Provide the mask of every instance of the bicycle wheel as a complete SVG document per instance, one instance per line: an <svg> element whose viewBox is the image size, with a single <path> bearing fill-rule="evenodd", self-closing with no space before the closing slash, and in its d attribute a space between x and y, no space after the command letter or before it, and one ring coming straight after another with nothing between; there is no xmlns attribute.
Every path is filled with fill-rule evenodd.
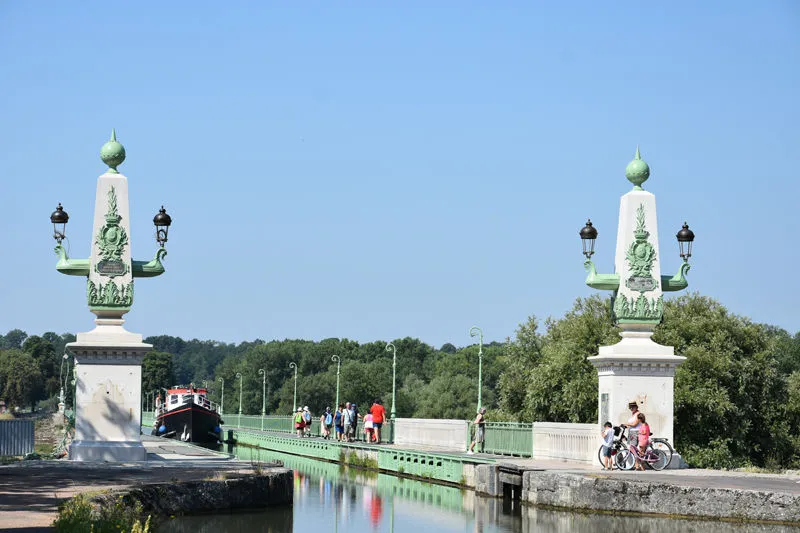
<svg viewBox="0 0 800 533"><path fill-rule="evenodd" d="M657 471L663 470L668 464L668 460L665 452L660 449L652 449L648 451L645 462L653 469Z"/></svg>
<svg viewBox="0 0 800 533"><path fill-rule="evenodd" d="M636 459L632 453L627 449L622 448L618 451L615 457L615 463L617 467L621 470L632 470L636 463Z"/></svg>
<svg viewBox="0 0 800 533"><path fill-rule="evenodd" d="M598 450L598 459L601 465L601 466L605 467L606 466L603 460L603 447L605 447L601 445Z"/></svg>
<svg viewBox="0 0 800 533"><path fill-rule="evenodd" d="M668 468L671 463L673 457L674 451L672 447L666 439L652 439L652 445L653 449L657 449L662 451L666 455L667 459L665 468Z"/></svg>

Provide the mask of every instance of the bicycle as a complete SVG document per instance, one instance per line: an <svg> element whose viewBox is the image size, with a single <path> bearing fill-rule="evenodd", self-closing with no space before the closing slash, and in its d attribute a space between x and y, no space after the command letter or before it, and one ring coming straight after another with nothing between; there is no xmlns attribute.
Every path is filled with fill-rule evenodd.
<svg viewBox="0 0 800 533"><path fill-rule="evenodd" d="M615 465L622 470L629 470L633 469L637 462L641 462L653 469L657 471L663 470L668 464L669 460L666 453L662 449L654 448L652 442L649 443L645 450L644 454L641 454L637 446L629 441L627 447L619 451L614 458ZM660 439L658 444L665 443L669 446L664 439Z"/></svg>
<svg viewBox="0 0 800 533"><path fill-rule="evenodd" d="M671 445L666 438L655 438L651 438L652 448L660 450L666 455L667 459L667 463L665 468L668 468L671 463L673 456L675 452Z"/></svg>

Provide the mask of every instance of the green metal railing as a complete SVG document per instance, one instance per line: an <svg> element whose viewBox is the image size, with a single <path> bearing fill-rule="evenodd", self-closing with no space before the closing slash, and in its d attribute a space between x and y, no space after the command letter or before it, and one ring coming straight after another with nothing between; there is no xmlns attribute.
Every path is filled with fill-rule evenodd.
<svg viewBox="0 0 800 533"><path fill-rule="evenodd" d="M528 423L500 422L486 422L485 427L485 441L483 447L477 444L475 450L491 454L530 457L533 451L533 435L532 424ZM470 423L470 432L467 439L469 445L474 434L474 424Z"/></svg>
<svg viewBox="0 0 800 533"><path fill-rule="evenodd" d="M340 443L333 440L303 439L246 430L230 430L239 445L243 444L280 452L338 462L352 462L354 457L358 460L371 462L380 470L463 484L463 464L494 464L494 459L443 453L396 449L392 447L372 446L359 443Z"/></svg>

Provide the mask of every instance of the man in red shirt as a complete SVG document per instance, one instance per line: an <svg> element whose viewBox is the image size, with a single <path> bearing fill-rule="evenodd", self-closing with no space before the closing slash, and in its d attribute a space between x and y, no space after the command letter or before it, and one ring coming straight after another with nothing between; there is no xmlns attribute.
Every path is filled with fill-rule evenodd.
<svg viewBox="0 0 800 533"><path fill-rule="evenodd" d="M370 413L372 414L375 437L377 443L380 443L381 437L381 429L386 416L386 412L380 399L376 399L370 409Z"/></svg>

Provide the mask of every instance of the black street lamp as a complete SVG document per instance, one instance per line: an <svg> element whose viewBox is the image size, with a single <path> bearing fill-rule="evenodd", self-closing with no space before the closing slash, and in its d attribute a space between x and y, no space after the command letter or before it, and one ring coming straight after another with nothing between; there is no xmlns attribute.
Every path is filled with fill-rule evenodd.
<svg viewBox="0 0 800 533"><path fill-rule="evenodd" d="M695 236L692 230L690 230L688 225L685 221L681 230L677 233L676 237L678 241L680 250L680 256L686 263L692 254L692 246Z"/></svg>
<svg viewBox="0 0 800 533"><path fill-rule="evenodd" d="M168 239L168 231L171 224L171 217L167 214L163 204L162 207L154 218L153 222L156 228L156 239L160 246L163 248Z"/></svg>
<svg viewBox="0 0 800 533"><path fill-rule="evenodd" d="M588 219L586 225L580 230L579 234L582 240L583 249L583 253L586 257L589 261L594 252L595 241L599 232L594 228L590 219Z"/></svg>
<svg viewBox="0 0 800 533"><path fill-rule="evenodd" d="M51 214L50 219L54 227L54 238L57 242L60 245L65 236L65 227L69 219L68 213L62 207L61 203L59 203L55 211Z"/></svg>

